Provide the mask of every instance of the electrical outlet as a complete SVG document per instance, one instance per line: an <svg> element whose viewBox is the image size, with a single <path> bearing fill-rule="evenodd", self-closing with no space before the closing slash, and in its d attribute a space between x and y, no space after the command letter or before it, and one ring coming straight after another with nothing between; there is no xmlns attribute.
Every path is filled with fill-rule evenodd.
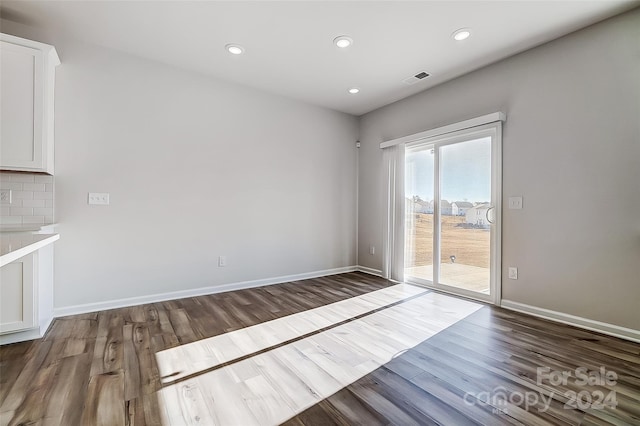
<svg viewBox="0 0 640 426"><path fill-rule="evenodd" d="M3 205L10 205L12 202L12 191L10 190L0 190L0 203Z"/></svg>
<svg viewBox="0 0 640 426"><path fill-rule="evenodd" d="M371 245L370 248L369 253L371 254L369 255L374 255L375 253L375 246Z"/></svg>
<svg viewBox="0 0 640 426"><path fill-rule="evenodd" d="M110 203L109 197L110 193L89 193L88 196L88 204L91 205L109 205Z"/></svg>
<svg viewBox="0 0 640 426"><path fill-rule="evenodd" d="M218 261L218 266L221 267L226 267L227 265L227 257L225 256L219 256Z"/></svg>
<svg viewBox="0 0 640 426"><path fill-rule="evenodd" d="M518 268L516 267L509 267L508 270L508 275L509 279L516 280L518 279Z"/></svg>
<svg viewBox="0 0 640 426"><path fill-rule="evenodd" d="M522 209L523 207L523 200L521 196L516 196L518 197L509 197L508 202L509 209Z"/></svg>

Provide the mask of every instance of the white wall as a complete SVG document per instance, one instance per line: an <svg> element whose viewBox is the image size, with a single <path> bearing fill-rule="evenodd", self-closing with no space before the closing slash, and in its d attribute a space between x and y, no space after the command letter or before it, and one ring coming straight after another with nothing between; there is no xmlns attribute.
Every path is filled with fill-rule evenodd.
<svg viewBox="0 0 640 426"><path fill-rule="evenodd" d="M503 298L517 302L640 330L638 306L640 299L640 10L635 10L467 75L361 117L359 193L359 265L381 270L381 251L368 255L369 244L382 248L382 155L379 142L500 110L508 113L503 133L503 197L518 195L524 196L524 209L503 211ZM519 278L516 282L506 279L508 266L519 267Z"/></svg>
<svg viewBox="0 0 640 426"><path fill-rule="evenodd" d="M55 307L62 307L351 266L355 264L356 159L357 121L355 117L245 88L123 54L3 21L2 31L55 45L63 63L56 71L56 218L61 239L55 245ZM111 206L87 206L87 192L110 192ZM217 265L218 255L227 255L228 266L220 269Z"/></svg>

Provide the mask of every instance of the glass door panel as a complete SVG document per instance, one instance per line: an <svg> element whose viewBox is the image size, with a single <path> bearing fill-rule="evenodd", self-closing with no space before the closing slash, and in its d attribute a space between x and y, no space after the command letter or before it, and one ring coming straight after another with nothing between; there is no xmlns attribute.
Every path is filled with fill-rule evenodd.
<svg viewBox="0 0 640 426"><path fill-rule="evenodd" d="M405 150L405 202L405 275L415 277L433 282L433 247L434 211L434 163L435 151L433 146L422 146Z"/></svg>
<svg viewBox="0 0 640 426"><path fill-rule="evenodd" d="M491 171L491 137L485 137L440 147L440 272L439 283L474 292L489 294L490 290L492 198Z"/></svg>

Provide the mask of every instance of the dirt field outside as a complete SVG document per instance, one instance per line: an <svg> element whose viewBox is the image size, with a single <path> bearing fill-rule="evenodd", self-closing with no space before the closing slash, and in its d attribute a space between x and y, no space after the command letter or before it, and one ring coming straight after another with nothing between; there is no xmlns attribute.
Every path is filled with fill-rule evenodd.
<svg viewBox="0 0 640 426"><path fill-rule="evenodd" d="M455 263L485 268L490 268L490 229L466 228L458 225L465 223L465 216L442 216L441 263L451 263L450 256L455 256ZM413 241L413 249L406 250L405 261L405 267L433 265L433 214L411 213L411 217L406 218L409 226L413 220L413 229L407 229L406 242Z"/></svg>

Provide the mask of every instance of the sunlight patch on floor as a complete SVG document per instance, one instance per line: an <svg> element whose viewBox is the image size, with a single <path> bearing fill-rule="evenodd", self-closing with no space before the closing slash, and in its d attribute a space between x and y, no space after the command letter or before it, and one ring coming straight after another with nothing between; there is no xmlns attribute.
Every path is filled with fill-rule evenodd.
<svg viewBox="0 0 640 426"><path fill-rule="evenodd" d="M362 295L326 305L248 327L155 353L163 383L169 383L187 376L286 342L327 327L422 293L430 291L423 288L407 284L399 284Z"/></svg>
<svg viewBox="0 0 640 426"><path fill-rule="evenodd" d="M423 293L424 289L404 284L374 292L332 304L209 339L163 351L157 354L158 365L163 375L169 375L168 381L176 381L175 371L179 371L183 379L164 387L159 393L164 425L198 424L223 425L276 425L296 415L388 362L396 355L415 346L481 308L480 304L432 292ZM412 299L282 346L207 372L202 371L240 354L280 341L296 332L303 336L318 321L316 329L323 328L328 321L336 321L351 312L373 311L373 306L384 307L403 299ZM183 368L190 372L190 377L185 379Z"/></svg>

